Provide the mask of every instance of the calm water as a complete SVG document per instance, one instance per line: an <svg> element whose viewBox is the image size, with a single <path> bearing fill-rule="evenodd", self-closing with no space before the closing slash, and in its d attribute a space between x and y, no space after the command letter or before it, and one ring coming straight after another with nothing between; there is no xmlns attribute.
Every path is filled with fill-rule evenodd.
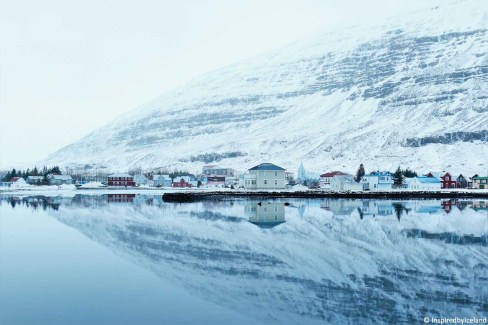
<svg viewBox="0 0 488 325"><path fill-rule="evenodd" d="M488 201L476 200L328 200L324 199L236 200L182 204L164 203L160 196L118 195L77 195L73 197L0 196L0 324L275 324L422 323L423 317L488 317Z"/></svg>

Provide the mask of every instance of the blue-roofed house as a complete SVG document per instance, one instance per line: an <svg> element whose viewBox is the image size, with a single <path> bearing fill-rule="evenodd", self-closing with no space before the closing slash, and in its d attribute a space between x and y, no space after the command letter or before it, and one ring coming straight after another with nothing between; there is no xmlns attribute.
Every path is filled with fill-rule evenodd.
<svg viewBox="0 0 488 325"><path fill-rule="evenodd" d="M385 171L385 172L376 171L362 177L361 182L365 189L373 190L391 190L394 182L393 179L393 175L389 172Z"/></svg>
<svg viewBox="0 0 488 325"><path fill-rule="evenodd" d="M244 176L242 186L247 189L259 189L263 190L270 189L286 189L285 173L285 169L271 163L262 163L249 169L249 174Z"/></svg>
<svg viewBox="0 0 488 325"><path fill-rule="evenodd" d="M417 176L419 177L414 177L408 184L408 189L415 190L441 190L442 183L435 177L421 176Z"/></svg>

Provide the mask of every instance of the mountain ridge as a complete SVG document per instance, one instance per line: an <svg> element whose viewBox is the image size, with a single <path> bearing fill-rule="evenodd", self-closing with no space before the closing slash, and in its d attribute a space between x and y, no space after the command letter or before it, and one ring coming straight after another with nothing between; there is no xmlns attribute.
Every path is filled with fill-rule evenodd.
<svg viewBox="0 0 488 325"><path fill-rule="evenodd" d="M395 24L382 24L361 33L355 28L297 42L279 49L211 72L166 92L149 102L117 118L113 122L49 156L44 163L65 165L84 164L104 164L115 170L133 167L160 167L198 168L209 162L197 158L213 155L224 159L215 161L232 167L245 169L264 160L271 161L293 170L303 160L313 169L321 170L338 168L353 170L362 162L370 169L393 169L399 165L416 169L451 169L455 172L483 172L487 167L484 157L488 155L488 31L488 5L469 0L453 2L411 15L405 15ZM435 10L437 19L432 22L430 17Z"/></svg>

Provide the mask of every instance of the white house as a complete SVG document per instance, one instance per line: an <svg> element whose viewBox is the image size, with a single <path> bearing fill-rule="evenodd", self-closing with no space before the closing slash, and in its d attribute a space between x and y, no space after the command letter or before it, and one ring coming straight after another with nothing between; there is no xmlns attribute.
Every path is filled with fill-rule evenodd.
<svg viewBox="0 0 488 325"><path fill-rule="evenodd" d="M285 169L276 165L269 163L263 163L261 164L249 169L249 174L241 176L240 181L240 185L247 189L260 189L264 190L269 189L286 189Z"/></svg>
<svg viewBox="0 0 488 325"><path fill-rule="evenodd" d="M372 191L379 190L391 190L394 182L393 179L393 175L389 172L382 172L376 171L378 172L373 172L368 175L362 176L361 182L365 189L374 190Z"/></svg>
<svg viewBox="0 0 488 325"><path fill-rule="evenodd" d="M331 171L333 172L328 172L320 175L320 187L324 189L330 189L330 184L334 176L346 175L350 175L349 174L339 171Z"/></svg>
<svg viewBox="0 0 488 325"><path fill-rule="evenodd" d="M441 190L441 183L436 177L418 176L409 181L408 185L408 189L413 190Z"/></svg>
<svg viewBox="0 0 488 325"><path fill-rule="evenodd" d="M71 175L59 175L51 174L47 176L47 177L49 181L49 184L53 185L72 184L74 183L73 178L72 179Z"/></svg>
<svg viewBox="0 0 488 325"><path fill-rule="evenodd" d="M27 183L32 185L41 184L43 182L44 178L44 176L28 176L26 182L27 180Z"/></svg>
<svg viewBox="0 0 488 325"><path fill-rule="evenodd" d="M147 177L143 174L135 174L133 178L134 178L134 183L135 181L136 186L145 185L149 185L149 181Z"/></svg>
<svg viewBox="0 0 488 325"><path fill-rule="evenodd" d="M153 175L153 181L152 185L156 187L171 187L172 185L172 180L169 175Z"/></svg>
<svg viewBox="0 0 488 325"><path fill-rule="evenodd" d="M330 185L330 189L333 191L362 191L363 189L363 184L359 183L357 183L352 175L337 175L332 178Z"/></svg>
<svg viewBox="0 0 488 325"><path fill-rule="evenodd" d="M10 179L9 184L10 182L10 187L23 187L27 185L26 181L21 177L14 177Z"/></svg>

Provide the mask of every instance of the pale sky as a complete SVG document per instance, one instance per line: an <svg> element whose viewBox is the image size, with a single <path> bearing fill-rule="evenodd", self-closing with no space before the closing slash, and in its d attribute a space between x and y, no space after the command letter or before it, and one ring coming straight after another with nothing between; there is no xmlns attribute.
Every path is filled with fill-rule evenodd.
<svg viewBox="0 0 488 325"><path fill-rule="evenodd" d="M395 14L407 5L405 1L381 0L374 1L304 0L220 0L211 1L183 0L175 1L126 0L42 1L0 0L0 167L5 168L30 166L61 147L71 143L107 123L117 116L150 100L166 90L190 80L204 73L278 47L315 33L331 31L344 25L369 24Z"/></svg>

